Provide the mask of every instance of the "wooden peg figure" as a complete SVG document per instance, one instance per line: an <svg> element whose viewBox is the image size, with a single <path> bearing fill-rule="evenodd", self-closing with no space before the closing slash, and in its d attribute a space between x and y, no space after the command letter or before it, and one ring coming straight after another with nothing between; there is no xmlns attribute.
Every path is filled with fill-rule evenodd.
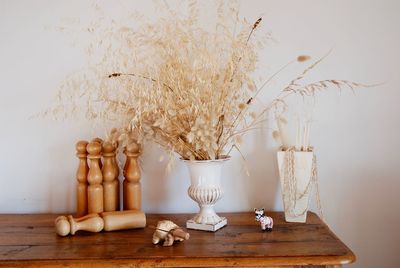
<svg viewBox="0 0 400 268"><path fill-rule="evenodd" d="M76 219L69 215L68 217L64 216L56 217L55 223L56 233L61 236L65 236L69 234L74 235L77 231L82 230L92 232L100 232L104 227L104 222L102 218L97 214L89 214L85 216L77 219Z"/></svg>
<svg viewBox="0 0 400 268"><path fill-rule="evenodd" d="M89 214L83 217L75 219L71 215L67 217L63 216L57 217L55 221L55 225L56 233L61 236L66 236L69 234L74 235L78 231L82 230L92 232L109 231L130 229L137 228L144 228L146 225L146 215L141 211L135 211L118 211Z"/></svg>
<svg viewBox="0 0 400 268"><path fill-rule="evenodd" d="M79 163L78 168L76 173L77 185L77 216L80 217L86 215L88 212L88 183L87 179L89 168L87 162L87 152L86 148L88 143L87 141L79 141L76 145L76 149L77 153L76 154L79 159Z"/></svg>
<svg viewBox="0 0 400 268"><path fill-rule="evenodd" d="M103 145L103 140L101 138L97 137L93 139L92 138L92 142L97 142L101 145Z"/></svg>
<svg viewBox="0 0 400 268"><path fill-rule="evenodd" d="M88 180L89 184L88 191L88 214L95 213L99 213L104 211L103 196L103 185L102 187L103 177L102 172L100 168L101 148L100 143L96 142L90 142L87 146L88 157L90 161L90 166L88 174Z"/></svg>
<svg viewBox="0 0 400 268"><path fill-rule="evenodd" d="M133 141L125 147L124 152L126 156L126 160L124 168L124 176L125 178L123 182L123 210L141 210L141 188L140 179L141 175L138 162L138 158L140 154L140 145L134 141Z"/></svg>
<svg viewBox="0 0 400 268"><path fill-rule="evenodd" d="M115 148L114 155L112 158L113 165L115 170L117 180L118 180L120 172L119 170L119 166L117 161L118 147L119 146L118 142L114 142L116 143L112 143Z"/></svg>
<svg viewBox="0 0 400 268"><path fill-rule="evenodd" d="M91 142L98 142L101 146L102 147L104 142L101 138L97 137L93 139L92 138ZM102 169L102 165L103 165L101 158L100 157L99 164L100 169Z"/></svg>
<svg viewBox="0 0 400 268"><path fill-rule="evenodd" d="M119 210L119 182L118 178L119 172L118 166L116 162L116 146L109 142L104 142L102 149L104 162L103 160L103 166L102 170L103 176L104 205L104 211L115 211Z"/></svg>

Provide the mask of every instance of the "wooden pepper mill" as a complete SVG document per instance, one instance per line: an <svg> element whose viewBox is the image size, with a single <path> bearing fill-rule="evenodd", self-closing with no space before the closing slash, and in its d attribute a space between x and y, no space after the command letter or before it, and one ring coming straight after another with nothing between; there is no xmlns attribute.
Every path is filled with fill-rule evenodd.
<svg viewBox="0 0 400 268"><path fill-rule="evenodd" d="M88 202L87 198L88 194L88 184L87 179L89 168L87 162L87 153L86 149L88 142L86 141L79 141L76 145L76 149L77 153L76 154L79 159L79 163L78 168L76 173L77 185L77 216L80 217L86 215L88 212Z"/></svg>
<svg viewBox="0 0 400 268"><path fill-rule="evenodd" d="M134 141L131 141L125 148L124 152L126 156L126 160L123 173L125 178L123 182L123 210L141 210L141 190L140 177L141 175L138 163L138 158L140 154L140 145Z"/></svg>
<svg viewBox="0 0 400 268"><path fill-rule="evenodd" d="M88 144L86 149L89 154L88 157L90 161L90 168L88 174L88 180L89 184L88 191L88 214L95 213L99 213L104 211L103 198L103 188L102 184L103 178L102 172L100 168L101 148L101 144L93 141Z"/></svg>
<svg viewBox="0 0 400 268"><path fill-rule="evenodd" d="M109 142L104 142L102 149L104 162L103 163L102 174L103 172L103 180L104 202L104 211L115 211L119 210L119 179L118 181L119 170L118 166L116 162L116 146Z"/></svg>
<svg viewBox="0 0 400 268"><path fill-rule="evenodd" d="M116 211L112 212L106 212L98 214L96 213L87 215L83 217L76 219L71 216L61 216L55 219L55 225L56 233L61 236L65 236L69 234L73 235L80 230L92 232L109 231L129 229L138 228L144 228L146 225L146 218L144 213L140 211Z"/></svg>

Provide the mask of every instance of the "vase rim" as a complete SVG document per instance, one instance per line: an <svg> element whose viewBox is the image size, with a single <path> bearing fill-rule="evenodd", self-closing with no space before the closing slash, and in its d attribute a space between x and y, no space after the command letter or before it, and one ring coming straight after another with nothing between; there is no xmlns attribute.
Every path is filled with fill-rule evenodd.
<svg viewBox="0 0 400 268"><path fill-rule="evenodd" d="M209 163L218 162L222 162L230 160L231 157L228 155L222 155L221 158L217 159L205 160L195 160L183 159L181 156L179 159L184 162L195 163Z"/></svg>

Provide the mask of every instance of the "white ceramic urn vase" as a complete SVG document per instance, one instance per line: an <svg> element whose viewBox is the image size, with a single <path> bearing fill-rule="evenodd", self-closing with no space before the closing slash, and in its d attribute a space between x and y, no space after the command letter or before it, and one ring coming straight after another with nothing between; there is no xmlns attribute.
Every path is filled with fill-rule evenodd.
<svg viewBox="0 0 400 268"><path fill-rule="evenodd" d="M229 160L229 156L225 158L214 160L201 160L197 161L183 160L186 164L189 170L191 183L188 189L188 193L191 199L193 199L199 205L200 211L191 219L187 221L186 227L189 229L193 229L209 231L216 231L227 224L227 219L223 217L218 216L215 211L214 208L215 203L222 198L223 192L221 185L221 181L223 165Z"/></svg>
<svg viewBox="0 0 400 268"><path fill-rule="evenodd" d="M277 154L282 193L285 213L285 220L288 222L306 222L306 220L312 186L313 152L302 152L294 151L296 152L279 151ZM292 153L290 160L287 158L289 153ZM288 176L291 172L292 176Z"/></svg>

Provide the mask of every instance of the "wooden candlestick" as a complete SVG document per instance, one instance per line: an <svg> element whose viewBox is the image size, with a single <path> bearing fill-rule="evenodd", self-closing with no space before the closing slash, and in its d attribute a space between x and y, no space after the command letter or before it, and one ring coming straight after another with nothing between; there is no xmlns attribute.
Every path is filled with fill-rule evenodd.
<svg viewBox="0 0 400 268"><path fill-rule="evenodd" d="M79 141L76 145L76 149L77 153L76 154L79 159L79 163L78 168L76 173L77 185L77 216L80 217L88 213L88 202L87 198L88 192L88 184L87 180L88 172L89 168L87 162L87 154L86 147L88 143L87 141Z"/></svg>
<svg viewBox="0 0 400 268"><path fill-rule="evenodd" d="M102 150L103 156L104 161L102 170L103 176L104 201L104 211L114 211L119 210L119 182L118 177L119 171L118 166L115 159L116 153L116 147L109 142L104 142Z"/></svg>
<svg viewBox="0 0 400 268"><path fill-rule="evenodd" d="M146 225L146 215L141 211L123 211L105 212L98 214L90 214L80 218L74 219L71 215L67 217L63 216L58 217L55 221L55 225L56 233L61 236L65 236L69 234L73 235L80 230L92 232L109 231L129 229L138 228L144 228Z"/></svg>
<svg viewBox="0 0 400 268"><path fill-rule="evenodd" d="M141 175L138 163L138 158L140 154L140 145L133 141L128 145L127 145L124 151L126 156L126 160L124 168L124 176L125 178L123 182L123 210L141 210L141 190L140 177Z"/></svg>
<svg viewBox="0 0 400 268"><path fill-rule="evenodd" d="M99 165L100 160L101 156L101 145L97 142L90 142L87 146L87 152L89 153L88 158L90 161L90 168L88 174L88 180L89 184L88 191L88 213L99 213L104 211L103 198L103 188L102 183L103 179L102 172Z"/></svg>

